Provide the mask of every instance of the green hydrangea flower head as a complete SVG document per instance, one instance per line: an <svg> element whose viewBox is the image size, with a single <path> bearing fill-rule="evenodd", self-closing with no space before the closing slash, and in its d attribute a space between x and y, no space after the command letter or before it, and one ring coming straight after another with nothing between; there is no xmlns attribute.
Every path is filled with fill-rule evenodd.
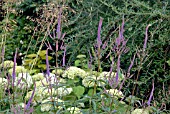
<svg viewBox="0 0 170 114"><path fill-rule="evenodd" d="M8 79L2 78L0 76L0 86L3 87L8 83L7 80Z"/></svg>
<svg viewBox="0 0 170 114"><path fill-rule="evenodd" d="M93 87L95 83L96 77L95 75L93 75L85 77L82 81L82 84L86 87Z"/></svg>
<svg viewBox="0 0 170 114"><path fill-rule="evenodd" d="M56 72L57 70L57 75L62 75L63 74L63 70L61 69L58 69L54 70L51 72L54 74L56 74Z"/></svg>
<svg viewBox="0 0 170 114"><path fill-rule="evenodd" d="M14 62L9 60L5 60L7 61L4 61L3 65L1 62L0 67L8 68L12 68L14 66Z"/></svg>
<svg viewBox="0 0 170 114"><path fill-rule="evenodd" d="M44 112L48 112L52 109L53 105L51 102L51 98L49 96L48 98L42 101L41 106L41 111ZM58 98L55 98L55 101L59 103L62 103L64 106L64 101ZM57 108L61 109L63 107L60 106Z"/></svg>
<svg viewBox="0 0 170 114"><path fill-rule="evenodd" d="M122 92L116 89L110 89L105 91L113 97L118 98L122 98L124 96Z"/></svg>
<svg viewBox="0 0 170 114"><path fill-rule="evenodd" d="M81 109L76 107L70 107L66 109L68 110L66 111L68 111L72 114L82 114Z"/></svg>
<svg viewBox="0 0 170 114"><path fill-rule="evenodd" d="M39 73L32 76L32 77L34 81L39 81L45 78L43 73Z"/></svg>
<svg viewBox="0 0 170 114"><path fill-rule="evenodd" d="M87 74L84 70L74 66L70 66L72 67L67 68L62 75L62 77L68 77L69 79L73 79L78 76L79 77L83 78L82 79L86 77L87 75Z"/></svg>
<svg viewBox="0 0 170 114"><path fill-rule="evenodd" d="M140 109L138 108L134 110L133 109L132 114L149 114L149 111L144 109Z"/></svg>
<svg viewBox="0 0 170 114"><path fill-rule="evenodd" d="M17 73L15 74L23 73L27 73L29 71L22 66L16 66L15 72ZM12 67L11 69L8 70L10 71L8 71L10 75L12 75L13 69Z"/></svg>

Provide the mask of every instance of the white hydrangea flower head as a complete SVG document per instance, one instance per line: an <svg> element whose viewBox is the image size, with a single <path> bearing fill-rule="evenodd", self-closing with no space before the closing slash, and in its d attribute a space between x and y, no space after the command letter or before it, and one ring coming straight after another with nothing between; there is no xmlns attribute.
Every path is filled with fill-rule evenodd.
<svg viewBox="0 0 170 114"><path fill-rule="evenodd" d="M36 83L36 86L37 88L43 86L42 82L40 81L42 80L34 82Z"/></svg>
<svg viewBox="0 0 170 114"><path fill-rule="evenodd" d="M78 76L82 78L82 79L86 77L87 75L87 74L84 70L74 66L70 66L72 67L67 68L62 75L62 77L68 77L69 79L73 79Z"/></svg>
<svg viewBox="0 0 170 114"><path fill-rule="evenodd" d="M76 107L70 107L66 109L72 114L82 114L81 109Z"/></svg>
<svg viewBox="0 0 170 114"><path fill-rule="evenodd" d="M7 79L3 78L0 77L0 86L3 87L8 83Z"/></svg>
<svg viewBox="0 0 170 114"><path fill-rule="evenodd" d="M105 91L113 97L120 98L122 98L124 96L122 92L116 89L110 89Z"/></svg>
<svg viewBox="0 0 170 114"><path fill-rule="evenodd" d="M72 88L60 87L56 90L59 96L65 96L70 94L73 90Z"/></svg>
<svg viewBox="0 0 170 114"><path fill-rule="evenodd" d="M15 80L14 85L15 86L20 89L23 89L27 87L30 88L32 86L33 82L32 78L29 73L19 73Z"/></svg>
<svg viewBox="0 0 170 114"><path fill-rule="evenodd" d="M31 98L33 91L29 91L29 93L28 91L25 97L26 102L27 101ZM42 101L42 99L40 99L41 97L39 99L35 98L35 96L36 92L34 95L31 103L35 106L37 105L37 102L34 100L37 99L38 101Z"/></svg>
<svg viewBox="0 0 170 114"><path fill-rule="evenodd" d="M15 70L16 74L21 73L27 73L28 72L27 69L26 69L22 66L16 66ZM8 70L10 71L8 71L10 75L12 75L13 69L12 67L11 69Z"/></svg>
<svg viewBox="0 0 170 114"><path fill-rule="evenodd" d="M48 98L42 101L41 106L41 111L43 112L47 111L48 113L53 106L51 102L50 104L51 101L51 98L49 96ZM64 101L60 99L56 98L55 97L55 101L58 102L63 103L64 105ZM63 107L60 106L57 108L61 109Z"/></svg>
<svg viewBox="0 0 170 114"><path fill-rule="evenodd" d="M43 78L42 83L46 86L50 84L56 84L58 81L56 75L52 73L50 73L50 76L46 75L44 79Z"/></svg>
<svg viewBox="0 0 170 114"><path fill-rule="evenodd" d="M14 62L9 60L4 61L4 63L2 64L1 62L1 64L0 67L4 67L4 68L12 68L14 66ZM4 65L3 64L4 64ZM3 66L2 66L3 65Z"/></svg>
<svg viewBox="0 0 170 114"><path fill-rule="evenodd" d="M109 72L103 71L105 72L100 73L99 77L97 78L100 79L106 82L107 83L110 77L111 79L116 77L116 72L112 72L110 75L110 72ZM124 75L120 73L119 74L119 81L121 81L124 77ZM105 85L105 83L104 83L100 85Z"/></svg>
<svg viewBox="0 0 170 114"><path fill-rule="evenodd" d="M42 87L38 87L40 88L36 88L32 101L34 105L38 103L42 102L43 98L44 98L42 93L43 93L44 88ZM29 101L28 100L30 99L33 92L34 91L31 91L27 92L27 93L25 97L25 100Z"/></svg>
<svg viewBox="0 0 170 114"><path fill-rule="evenodd" d="M82 84L86 87L93 87L95 83L96 77L95 75L91 75L93 76L89 76L85 77L82 81Z"/></svg>
<svg viewBox="0 0 170 114"><path fill-rule="evenodd" d="M42 113L43 112L48 111L46 112L50 111L50 110L53 106L50 102L49 104L50 100L46 99L42 101L41 108Z"/></svg>
<svg viewBox="0 0 170 114"><path fill-rule="evenodd" d="M26 104L24 103L19 103L17 106L23 109L25 108Z"/></svg>
<svg viewBox="0 0 170 114"><path fill-rule="evenodd" d="M114 72L111 73L111 76L110 73L111 72L108 72L104 71L100 73L99 77L102 79L108 79L110 77L108 76L112 77L115 77L116 75L116 73Z"/></svg>
<svg viewBox="0 0 170 114"><path fill-rule="evenodd" d="M144 109L138 109L138 108L134 110L133 109L132 114L149 114L149 111Z"/></svg>
<svg viewBox="0 0 170 114"><path fill-rule="evenodd" d="M45 78L43 73L40 73L36 74L32 76L33 80L38 81L39 81Z"/></svg>

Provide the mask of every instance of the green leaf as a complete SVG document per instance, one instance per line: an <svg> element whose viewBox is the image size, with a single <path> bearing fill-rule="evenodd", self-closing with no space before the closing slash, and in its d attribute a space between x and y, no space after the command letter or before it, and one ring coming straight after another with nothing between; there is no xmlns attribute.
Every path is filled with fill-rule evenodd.
<svg viewBox="0 0 170 114"><path fill-rule="evenodd" d="M38 68L41 68L46 69L46 64L40 64L39 63Z"/></svg>
<svg viewBox="0 0 170 114"><path fill-rule="evenodd" d="M80 59L81 58L86 58L86 55L81 54L76 57Z"/></svg>
<svg viewBox="0 0 170 114"><path fill-rule="evenodd" d="M80 60L76 60L75 62L75 66L80 66L81 65L81 61Z"/></svg>
<svg viewBox="0 0 170 114"><path fill-rule="evenodd" d="M81 86L76 86L78 87L73 87L73 91L74 93L78 98L79 100L80 98L84 93L85 91L85 88Z"/></svg>
<svg viewBox="0 0 170 114"><path fill-rule="evenodd" d="M46 50L41 50L43 51L40 51L39 55L41 56L41 57L46 55Z"/></svg>
<svg viewBox="0 0 170 114"><path fill-rule="evenodd" d="M28 58L32 58L36 57L36 54L31 54L27 55Z"/></svg>
<svg viewBox="0 0 170 114"><path fill-rule="evenodd" d="M95 89L91 89L88 91L88 95L91 96L95 95L96 93L97 92L93 90Z"/></svg>
<svg viewBox="0 0 170 114"><path fill-rule="evenodd" d="M43 60L46 60L46 56L41 56L42 61ZM48 60L51 60L53 58L50 56L48 56Z"/></svg>
<svg viewBox="0 0 170 114"><path fill-rule="evenodd" d="M168 64L170 67L170 60L169 60L165 62L169 63Z"/></svg>

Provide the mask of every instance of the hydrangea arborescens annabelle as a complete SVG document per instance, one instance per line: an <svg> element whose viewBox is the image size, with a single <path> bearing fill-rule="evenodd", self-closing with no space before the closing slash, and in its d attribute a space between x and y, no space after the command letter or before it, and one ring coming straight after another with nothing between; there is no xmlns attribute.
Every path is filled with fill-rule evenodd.
<svg viewBox="0 0 170 114"><path fill-rule="evenodd" d="M23 73L27 73L28 72L27 69L26 69L22 66L16 66L15 71L16 74ZM8 71L10 75L12 75L13 69L12 67L11 69L8 70L10 71Z"/></svg>
<svg viewBox="0 0 170 114"><path fill-rule="evenodd" d="M120 98L122 98L124 96L122 92L116 89L110 89L105 91L113 97Z"/></svg>
<svg viewBox="0 0 170 114"><path fill-rule="evenodd" d="M8 68L12 68L14 66L14 62L9 60L6 60L6 62L5 60L3 64L1 63L0 67Z"/></svg>
<svg viewBox="0 0 170 114"><path fill-rule="evenodd" d="M38 81L39 81L43 79L44 79L44 74L43 73L40 73L36 74L32 76L33 80Z"/></svg>
<svg viewBox="0 0 170 114"><path fill-rule="evenodd" d="M68 68L67 68L62 75L62 77L68 77L69 79L73 79L78 76L82 78L82 79L86 77L87 75L87 73L83 70L77 67L73 66L72 66Z"/></svg>
<svg viewBox="0 0 170 114"><path fill-rule="evenodd" d="M7 84L7 79L3 78L0 77L0 86L3 87Z"/></svg>
<svg viewBox="0 0 170 114"><path fill-rule="evenodd" d="M70 107L66 109L72 114L82 114L81 109L76 107Z"/></svg>
<svg viewBox="0 0 170 114"><path fill-rule="evenodd" d="M82 84L86 87L93 87L95 83L96 77L95 75L91 75L93 76L89 76L85 77L82 81Z"/></svg>
<svg viewBox="0 0 170 114"><path fill-rule="evenodd" d="M19 73L17 77L16 78L15 83L14 81L14 86L15 86L20 89L23 89L27 87L28 88L30 88L31 87L33 83L32 78L29 73Z"/></svg>
<svg viewBox="0 0 170 114"><path fill-rule="evenodd" d="M52 73L55 74L57 73L57 75L62 75L63 71L62 69L55 69L57 70L53 70Z"/></svg>
<svg viewBox="0 0 170 114"><path fill-rule="evenodd" d="M70 94L73 90L72 88L60 87L58 88L52 88L52 95L55 96L65 96ZM45 88L43 92L42 93L43 97L49 97L51 94L50 95L51 89Z"/></svg>
<svg viewBox="0 0 170 114"><path fill-rule="evenodd" d="M37 87L35 91L35 93L33 98L33 102L36 106L36 104L41 102L48 97L52 96L50 95L55 96L65 96L69 94L73 91L72 88L60 87L57 89L56 88L52 88L52 90L47 88L48 87L44 87L40 86L41 87ZM33 91L29 91L31 92L27 92L27 94L25 98L26 100L30 100L29 99L31 96ZM50 93L52 92L52 94Z"/></svg>
<svg viewBox="0 0 170 114"><path fill-rule="evenodd" d="M111 79L116 77L116 72L112 72L110 75L110 72L109 72L103 71L105 72L100 73L99 77L97 78L100 79L106 82L107 83L110 78L111 78ZM121 81L124 77L124 75L120 73L119 74L119 81ZM102 86L104 83L102 84L101 82Z"/></svg>
<svg viewBox="0 0 170 114"><path fill-rule="evenodd" d="M149 111L144 109L138 109L138 108L134 110L133 109L132 114L149 114Z"/></svg>
<svg viewBox="0 0 170 114"><path fill-rule="evenodd" d="M42 101L41 106L41 111L44 112L49 112L51 108L52 109L53 108L53 104L51 103L51 99L49 96L48 98ZM55 102L57 102L63 105L64 105L64 101L58 98L55 98ZM59 106L57 107L60 109L63 107ZM54 100L54 99L53 98L53 100Z"/></svg>

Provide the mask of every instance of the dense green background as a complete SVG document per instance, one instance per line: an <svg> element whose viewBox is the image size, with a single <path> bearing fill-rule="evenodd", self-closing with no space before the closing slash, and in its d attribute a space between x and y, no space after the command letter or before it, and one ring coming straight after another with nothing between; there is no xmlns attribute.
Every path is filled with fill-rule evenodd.
<svg viewBox="0 0 170 114"><path fill-rule="evenodd" d="M103 43L106 39L109 43L107 48L102 52L103 58L102 56L103 61L107 54L112 48L112 44L118 35L118 28L122 22L123 15L125 19L125 31L124 35L126 39L128 39L127 47L129 48L129 52L122 55L121 62L121 67L124 72L128 69L129 65L134 53L142 49L145 36L145 29L148 24L152 24L148 33L147 56L140 67L140 59L137 58L131 71L134 75L132 79L127 79L126 85L123 89L127 91L125 95L129 95L133 89L133 83L136 78L137 73L140 69L139 79L137 83L138 85L134 94L144 100L148 100L152 87L152 80L154 80L155 86L154 97L155 105L159 107L165 102L167 110L170 105L170 98L168 93L170 86L170 67L167 62L170 58L170 2L167 0L119 0L76 0L58 1L58 4L54 1L41 0L37 1L33 0L25 0L19 4L7 3L2 3L0 11L4 11L1 14L0 31L1 39L5 39L5 59L12 59L15 48L19 48L19 52L26 54L36 53L40 46L42 40L49 41L51 45L55 46L54 40L44 34L47 30L47 26L50 21L52 15L57 15L57 12L54 7L59 6L63 7L62 32L67 34L64 39L65 44L67 44L67 65L73 65L77 55L80 54L85 54L89 58L88 50L96 43L98 22L100 18L103 18L103 22L101 35ZM102 67L104 70L108 70L111 63L110 58L102 63ZM54 10L47 19L41 15L50 10L50 8ZM57 25L54 19L52 30ZM47 5L49 9L43 9L43 5ZM54 5L48 5L46 4L56 4ZM19 42L22 40L23 44Z"/></svg>

